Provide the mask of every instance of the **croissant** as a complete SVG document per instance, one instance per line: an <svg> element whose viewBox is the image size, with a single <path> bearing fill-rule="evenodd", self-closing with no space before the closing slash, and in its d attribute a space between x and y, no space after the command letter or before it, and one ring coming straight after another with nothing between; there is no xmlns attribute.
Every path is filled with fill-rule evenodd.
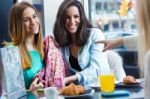
<svg viewBox="0 0 150 99"><path fill-rule="evenodd" d="M79 95L85 93L85 88L84 87L80 85L76 85L73 83L72 83L69 85L64 87L60 90L60 94L63 95L69 95L67 96L75 95Z"/></svg>
<svg viewBox="0 0 150 99"><path fill-rule="evenodd" d="M123 79L123 83L126 84L132 84L137 82L135 78L132 76L127 76Z"/></svg>

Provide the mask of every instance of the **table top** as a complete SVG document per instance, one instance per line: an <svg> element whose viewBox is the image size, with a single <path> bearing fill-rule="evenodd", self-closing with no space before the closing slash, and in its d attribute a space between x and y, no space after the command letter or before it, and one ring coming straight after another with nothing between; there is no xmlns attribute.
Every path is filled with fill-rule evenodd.
<svg viewBox="0 0 150 99"><path fill-rule="evenodd" d="M129 86L116 86L115 90L126 90L130 92L130 95L126 97L113 97L113 99L119 99L117 98L122 99L144 99L144 79L138 79L141 83L140 84L133 86L135 85L131 86L133 85ZM96 88L98 89L95 89L96 91L92 99L108 99L101 96L100 88Z"/></svg>
<svg viewBox="0 0 150 99"><path fill-rule="evenodd" d="M130 92L130 95L126 97L113 97L113 99L119 99L117 98L122 99L128 99L126 98L131 99L140 99L138 98L143 99L144 99L144 90L143 86L137 86L139 87L125 88L117 88L114 90L126 90ZM92 99L108 99L103 97L102 98L100 90L96 90L96 91ZM109 97L109 99L110 99L110 98Z"/></svg>
<svg viewBox="0 0 150 99"><path fill-rule="evenodd" d="M113 97L113 99L144 99L144 91L143 86L138 86L140 87L126 88L116 88L116 90L128 90L130 93L130 95L126 97ZM69 99L111 99L109 98L105 98L101 96L101 94L100 90L97 90L96 88L94 95L91 97L85 97L79 98L81 97L75 98L66 98ZM58 99L66 99L64 97L58 96ZM42 99L47 99L45 97L41 97L43 98L39 98Z"/></svg>
<svg viewBox="0 0 150 99"><path fill-rule="evenodd" d="M138 86L128 87L116 87L115 90L126 90L130 92L130 95L126 97L113 97L113 98L114 99L144 99L144 81L142 81ZM76 97L72 98L66 98L69 99L112 99L112 98L106 98L102 97L101 94L100 88L94 88L95 90L95 92L93 96L91 97L85 97L79 98L81 97L75 98ZM58 96L58 99L66 99L64 97L60 96ZM38 99L47 99L44 97L40 98Z"/></svg>

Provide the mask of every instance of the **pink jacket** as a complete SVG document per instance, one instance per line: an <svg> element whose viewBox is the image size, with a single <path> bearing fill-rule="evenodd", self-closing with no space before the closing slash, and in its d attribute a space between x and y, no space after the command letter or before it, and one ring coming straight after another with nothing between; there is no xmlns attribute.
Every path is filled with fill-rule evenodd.
<svg viewBox="0 0 150 99"><path fill-rule="evenodd" d="M49 36L45 38L44 43L45 48L44 49L45 56L44 61L46 65L35 77L39 77L39 78L42 82L44 85L44 87L48 87L53 86L57 87L59 89L63 87L64 85L65 87L64 80L65 75L66 71L65 73L67 65L67 64L64 58L63 59L63 55L60 50L56 45L55 47L55 42L53 38L50 36Z"/></svg>

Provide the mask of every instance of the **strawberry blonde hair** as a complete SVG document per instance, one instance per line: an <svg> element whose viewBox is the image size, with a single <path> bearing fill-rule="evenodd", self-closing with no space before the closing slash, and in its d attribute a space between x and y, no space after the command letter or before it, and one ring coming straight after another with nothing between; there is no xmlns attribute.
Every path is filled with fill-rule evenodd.
<svg viewBox="0 0 150 99"><path fill-rule="evenodd" d="M23 17L23 12L26 8L30 7L30 8L34 9L34 10L38 16L38 13L36 9L30 4L27 2L21 2L19 3L15 3L12 7L10 11L9 18L9 34L12 41L11 44L18 46L19 48L21 59L23 69L26 69L31 67L31 58L27 49L25 42L25 36L26 34L24 26ZM41 56L42 61L44 56L43 47L43 39L41 29L41 25L40 25L38 34L36 34L34 40L36 41L34 41L36 49L37 49Z"/></svg>

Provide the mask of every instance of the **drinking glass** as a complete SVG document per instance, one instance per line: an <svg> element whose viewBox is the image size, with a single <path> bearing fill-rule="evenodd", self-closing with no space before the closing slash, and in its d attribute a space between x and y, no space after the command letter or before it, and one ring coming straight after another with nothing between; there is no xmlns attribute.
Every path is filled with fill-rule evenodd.
<svg viewBox="0 0 150 99"><path fill-rule="evenodd" d="M114 91L115 87L115 82L114 84L115 80L114 74L101 74L99 77L100 87L101 85L100 89L101 87L101 92L109 93Z"/></svg>
<svg viewBox="0 0 150 99"><path fill-rule="evenodd" d="M48 87L44 89L44 92L46 99L57 99L58 93L58 91L56 87Z"/></svg>

